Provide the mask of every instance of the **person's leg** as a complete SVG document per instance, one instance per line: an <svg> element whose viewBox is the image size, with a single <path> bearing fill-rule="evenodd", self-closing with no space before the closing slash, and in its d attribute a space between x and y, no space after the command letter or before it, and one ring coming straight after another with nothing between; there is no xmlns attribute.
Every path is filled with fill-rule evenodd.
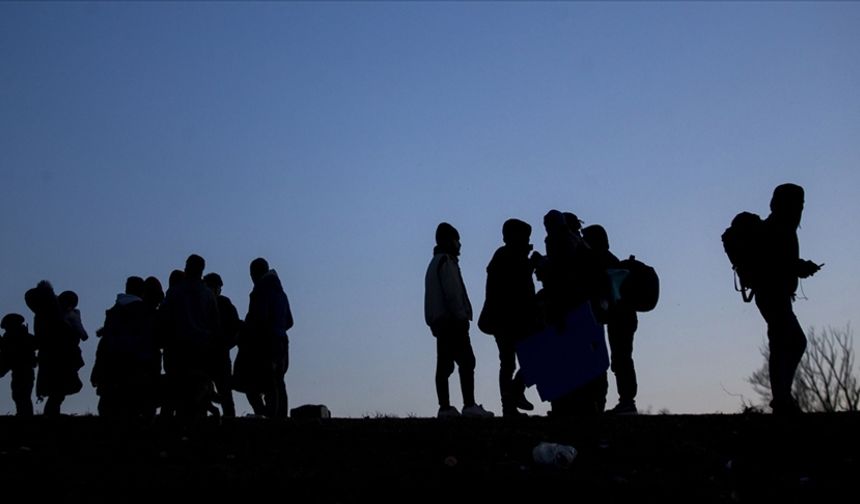
<svg viewBox="0 0 860 504"><path fill-rule="evenodd" d="M460 381L462 395L464 408L476 405L474 390L474 373L476 362L469 336L468 327L464 330L459 330L455 336L455 353L454 360L457 364Z"/></svg>
<svg viewBox="0 0 860 504"><path fill-rule="evenodd" d="M246 392L246 397L249 404L254 412L255 415L260 416L265 416L266 412L266 409L262 398L262 394L257 392Z"/></svg>
<svg viewBox="0 0 860 504"><path fill-rule="evenodd" d="M59 416L61 411L61 406L66 396L62 394L52 394L54 395L49 395L45 403L43 414L45 416Z"/></svg>
<svg viewBox="0 0 860 504"><path fill-rule="evenodd" d="M32 394L34 378L33 369L26 369L22 370L12 370L11 383L12 397L16 407L16 416L33 416Z"/></svg>
<svg viewBox="0 0 860 504"><path fill-rule="evenodd" d="M436 335L437 351L435 382L438 402L441 410L451 407L448 382L450 376L454 370L454 341L450 332L446 331L438 331Z"/></svg>
<svg viewBox="0 0 860 504"><path fill-rule="evenodd" d="M517 407L518 391L515 390L514 375L516 368L516 357L512 340L508 335L497 335L495 339L499 354L500 369L499 370L499 387L503 412L505 414L517 414Z"/></svg>
<svg viewBox="0 0 860 504"><path fill-rule="evenodd" d="M772 405L776 411L783 408L796 409L795 402L791 394L795 373L806 347L806 338L792 309L790 296L771 295L756 292L756 303L767 324L767 332L769 348L769 358L768 363L773 401Z"/></svg>
<svg viewBox="0 0 860 504"><path fill-rule="evenodd" d="M619 404L626 405L635 405L635 399L638 389L634 363L632 356L634 335L638 325L638 321L635 312L618 316L608 324L607 328L611 359L611 369L615 376L617 390L619 397Z"/></svg>
<svg viewBox="0 0 860 504"><path fill-rule="evenodd" d="M229 354L226 353L219 358L219 363L213 380L216 394L221 405L222 412L224 417L235 417L235 406L232 394L230 366L230 361Z"/></svg>

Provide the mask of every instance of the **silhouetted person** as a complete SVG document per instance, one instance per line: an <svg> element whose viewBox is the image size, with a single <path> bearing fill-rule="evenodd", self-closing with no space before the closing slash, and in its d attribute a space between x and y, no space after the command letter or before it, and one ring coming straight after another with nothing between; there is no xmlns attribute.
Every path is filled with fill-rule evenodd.
<svg viewBox="0 0 860 504"><path fill-rule="evenodd" d="M216 396L222 408L223 416L228 417L235 417L235 408L232 393L232 364L229 351L236 346L241 325L237 310L229 298L221 294L223 282L220 276L216 273L209 273L203 277L204 282L216 297L220 319L220 333L211 357L211 370Z"/></svg>
<svg viewBox="0 0 860 504"><path fill-rule="evenodd" d="M80 341L86 341L89 336L82 323L80 311L77 307L79 302L77 294L73 291L68 290L59 294L58 299L64 320L77 334Z"/></svg>
<svg viewBox="0 0 860 504"><path fill-rule="evenodd" d="M509 219L503 225L502 232L504 245L497 249L487 268L487 277L485 303L479 321L482 330L494 336L498 348L500 365L499 384L504 417L514 417L522 415L517 409L532 410L534 406L525 398L525 383L517 370L516 355L516 343L536 331L536 304L532 262L529 261L531 225L517 219Z"/></svg>
<svg viewBox="0 0 860 504"><path fill-rule="evenodd" d="M149 276L144 281L144 286L142 299L150 310L156 310L159 308L165 297L162 285L158 278L153 276Z"/></svg>
<svg viewBox="0 0 860 504"><path fill-rule="evenodd" d="M556 326L558 331L565 331L565 319L570 312L585 303L589 303L595 316L600 307L600 297L603 290L602 280L606 275L601 270L596 256L583 239L581 233L581 222L575 214L569 212L563 213L556 210L551 210L544 216L546 257L534 252L533 259L537 265L536 273L543 286L538 295L540 309L546 314L542 317L546 324ZM605 372L591 381L561 397L551 401L553 415L560 417L597 414L604 412L608 382Z"/></svg>
<svg viewBox="0 0 860 504"><path fill-rule="evenodd" d="M804 203L804 189L796 184L783 184L775 188L770 204L771 214L764 220L763 259L755 288L755 302L767 325L767 332L769 347L769 368L772 396L771 408L775 414L797 413L801 411L791 392L795 374L806 347L806 338L793 310L792 304L798 285L798 279L810 277L820 269L819 265L800 258L797 230L800 224Z"/></svg>
<svg viewBox="0 0 860 504"><path fill-rule="evenodd" d="M176 411L179 416L190 418L205 417L211 398L211 376L209 368L209 357L219 336L219 315L215 296L202 282L202 274L205 267L205 260L194 253L187 258L184 273L184 279L168 289L165 299L160 309L166 335L165 350L165 365L168 376L168 383L176 397Z"/></svg>
<svg viewBox="0 0 860 504"><path fill-rule="evenodd" d="M47 398L43 412L47 416L58 416L65 397L80 391L83 385L78 376L78 371L84 364L79 346L80 334L65 322L58 300L50 283L44 280L25 293L25 302L34 314L34 333L38 350L38 371L36 383L36 394L38 398Z"/></svg>
<svg viewBox="0 0 860 504"><path fill-rule="evenodd" d="M134 418L148 420L154 417L157 404L157 390L160 371L160 355L154 332L155 315L153 309L143 300L146 290L144 279L132 275L126 281L124 292L117 295L115 304L106 311L104 326L98 333L100 339L91 376L91 382L100 398L98 406L99 415L107 417L129 419Z"/></svg>
<svg viewBox="0 0 860 504"><path fill-rule="evenodd" d="M606 313L606 322L611 360L611 369L615 376L619 403L609 411L616 414L637 414L635 399L638 389L634 362L632 358L634 334L638 327L638 317L635 309L622 299L614 303L609 304ZM608 236L604 228L598 224L583 228L582 233L584 239L596 256L602 271L619 267L619 259L610 251Z"/></svg>
<svg viewBox="0 0 860 504"><path fill-rule="evenodd" d="M11 371L11 390L17 416L33 416L32 394L34 385L36 360L36 344L35 337L29 333L24 317L16 313L10 313L3 317L0 326L5 332L0 344L0 377Z"/></svg>
<svg viewBox="0 0 860 504"><path fill-rule="evenodd" d="M250 274L253 284L248 310L238 344L239 348L234 369L234 387L245 394L256 415L277 418L286 418L288 414L288 398L284 378L289 366L289 341L287 332L293 325L293 318L287 297L277 274L263 258L256 258L250 264Z"/></svg>
<svg viewBox="0 0 860 504"><path fill-rule="evenodd" d="M444 418L460 416L460 412L450 404L448 381L456 363L459 373L463 402L463 416L490 417L494 414L485 410L482 405L476 404L474 394L474 371L476 362L469 336L469 325L472 318L472 309L460 271L458 259L461 247L459 232L451 225L443 221L436 227L436 246L425 276L425 321L436 339L437 355L435 382L439 407L437 417Z"/></svg>

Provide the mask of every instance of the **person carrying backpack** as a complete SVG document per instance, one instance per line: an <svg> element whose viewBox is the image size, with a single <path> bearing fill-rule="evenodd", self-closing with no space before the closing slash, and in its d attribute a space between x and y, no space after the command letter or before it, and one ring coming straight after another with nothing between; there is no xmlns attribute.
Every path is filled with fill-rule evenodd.
<svg viewBox="0 0 860 504"><path fill-rule="evenodd" d="M766 323L769 349L769 368L772 396L771 407L774 414L794 414L802 412L791 392L795 374L806 348L806 338L793 310L792 305L800 278L807 278L819 271L822 265L800 258L797 232L804 207L804 191L802 187L790 183L776 186L770 204L771 213L763 222L759 256L755 278L754 291L755 302Z"/></svg>
<svg viewBox="0 0 860 504"><path fill-rule="evenodd" d="M619 397L618 404L608 411L614 414L625 415L634 415L638 413L635 400L638 390L636 375L633 357L633 347L634 335L638 327L638 318L636 310L632 304L623 298L608 306L606 317L607 321L606 325L611 358L610 367L615 376L617 392ZM604 228L599 225L591 225L582 230L583 238L599 259L600 265L604 271L614 268L621 268L621 261L610 251L608 236Z"/></svg>

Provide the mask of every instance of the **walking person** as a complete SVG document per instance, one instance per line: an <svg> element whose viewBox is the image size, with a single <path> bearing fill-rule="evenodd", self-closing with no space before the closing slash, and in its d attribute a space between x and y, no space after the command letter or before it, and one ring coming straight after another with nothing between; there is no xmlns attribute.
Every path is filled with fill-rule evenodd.
<svg viewBox="0 0 860 504"><path fill-rule="evenodd" d="M794 414L802 412L791 392L795 374L806 348L807 340L792 307L800 279L810 277L820 270L821 265L800 258L797 230L800 224L804 205L804 191L801 186L793 184L782 184L775 188L770 204L771 213L764 221L760 269L754 289L755 302L766 323L769 349L769 368L772 396L771 408L774 414Z"/></svg>
<svg viewBox="0 0 860 504"><path fill-rule="evenodd" d="M463 403L462 416L475 417L490 417L495 416L474 401L474 371L476 362L469 336L469 326L473 316L472 309L461 274L458 259L461 247L459 232L451 225L445 222L438 224L436 232L436 246L425 276L425 321L436 339L437 357L435 380L439 409L437 415L440 419L460 416L460 412L450 402L448 382L456 364L459 374Z"/></svg>

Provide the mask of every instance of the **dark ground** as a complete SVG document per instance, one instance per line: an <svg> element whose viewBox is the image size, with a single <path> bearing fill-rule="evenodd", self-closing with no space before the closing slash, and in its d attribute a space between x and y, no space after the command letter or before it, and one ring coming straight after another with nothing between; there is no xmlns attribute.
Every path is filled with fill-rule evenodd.
<svg viewBox="0 0 860 504"><path fill-rule="evenodd" d="M810 414L789 420L769 415L648 415L566 420L538 417L519 420L423 419L346 419L274 421L244 418L221 422L212 419L194 427L160 423L146 427L111 426L98 417L35 418L29 421L0 416L0 489L2 502L45 501L54 497L59 502L177 502L177 497L190 502L265 501L270 502L483 502L488 501L627 502L827 502L843 495L855 500L860 479L860 414L839 414ZM580 452L568 469L536 465L531 451L541 440L569 444Z"/></svg>

